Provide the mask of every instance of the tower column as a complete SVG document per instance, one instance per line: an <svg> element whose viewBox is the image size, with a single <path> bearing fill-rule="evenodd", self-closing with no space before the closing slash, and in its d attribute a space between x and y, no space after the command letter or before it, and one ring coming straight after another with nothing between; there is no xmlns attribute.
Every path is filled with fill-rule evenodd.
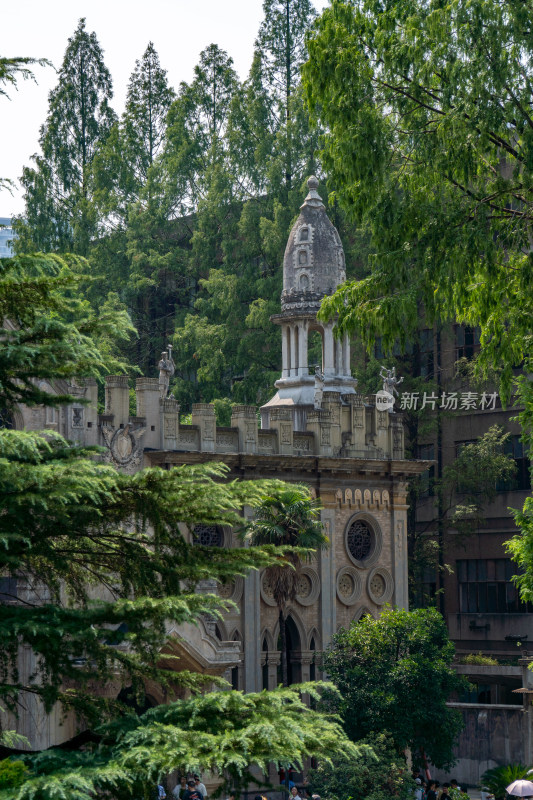
<svg viewBox="0 0 533 800"><path fill-rule="evenodd" d="M324 348L323 371L324 375L333 375L335 371L334 352L334 343L333 330L331 325L324 326Z"/></svg>
<svg viewBox="0 0 533 800"><path fill-rule="evenodd" d="M298 373L299 376L303 376L308 375L308 323L306 319L298 323L299 334L298 335L299 357L298 362L299 366Z"/></svg>
<svg viewBox="0 0 533 800"><path fill-rule="evenodd" d="M334 338L335 356L335 370L336 374L341 375L343 374L344 359L343 354L343 344L342 339Z"/></svg>
<svg viewBox="0 0 533 800"><path fill-rule="evenodd" d="M285 324L282 328L282 377L288 377L290 368L289 365L289 359L290 355L289 348L289 327Z"/></svg>
<svg viewBox="0 0 533 800"><path fill-rule="evenodd" d="M297 325L292 325L290 331L290 376L295 378L298 374L298 363L297 340Z"/></svg>
<svg viewBox="0 0 533 800"><path fill-rule="evenodd" d="M348 334L345 334L343 338L343 351L344 371L344 375L351 376L350 359L350 339Z"/></svg>

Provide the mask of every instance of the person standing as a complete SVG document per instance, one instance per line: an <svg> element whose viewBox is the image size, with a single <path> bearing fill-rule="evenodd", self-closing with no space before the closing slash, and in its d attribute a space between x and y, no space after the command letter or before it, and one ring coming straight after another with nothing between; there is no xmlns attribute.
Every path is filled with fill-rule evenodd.
<svg viewBox="0 0 533 800"><path fill-rule="evenodd" d="M191 778L187 782L187 788L179 800L203 800L203 797L200 791L196 788L195 784L195 780Z"/></svg>
<svg viewBox="0 0 533 800"><path fill-rule="evenodd" d="M428 785L428 789L427 794L426 796L427 800L437 800L436 783L435 781L430 781Z"/></svg>
<svg viewBox="0 0 533 800"><path fill-rule="evenodd" d="M298 789L296 785L293 785L290 791L290 800L301 800L300 796L299 795Z"/></svg>
<svg viewBox="0 0 533 800"><path fill-rule="evenodd" d="M178 783L172 791L172 794L175 800L182 800L184 794L187 789L187 784L186 777L182 776L180 779L180 783Z"/></svg>
<svg viewBox="0 0 533 800"><path fill-rule="evenodd" d="M207 790L204 784L200 780L200 776L196 774L192 777L194 777L195 787L201 794L203 798L207 798Z"/></svg>

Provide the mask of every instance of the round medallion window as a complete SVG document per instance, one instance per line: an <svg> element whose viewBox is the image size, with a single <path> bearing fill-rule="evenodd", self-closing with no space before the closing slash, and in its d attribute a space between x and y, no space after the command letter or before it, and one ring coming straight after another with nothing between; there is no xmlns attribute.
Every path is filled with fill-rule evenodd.
<svg viewBox="0 0 533 800"><path fill-rule="evenodd" d="M382 605L390 601L394 588L394 582L392 576L388 570L378 567L370 572L367 582L367 589L371 600L378 605Z"/></svg>
<svg viewBox="0 0 533 800"><path fill-rule="evenodd" d="M303 606L312 606L316 601L320 592L320 580L316 571L310 566L301 567L297 578L296 593L296 601Z"/></svg>
<svg viewBox="0 0 533 800"><path fill-rule="evenodd" d="M270 606L276 606L276 602L274 599L274 589L272 581L267 568L262 574L260 578L260 591L261 597L266 604Z"/></svg>
<svg viewBox="0 0 533 800"><path fill-rule="evenodd" d="M340 577L338 584L339 594L343 596L343 598L349 597L353 594L354 588L354 581L350 574L345 574Z"/></svg>
<svg viewBox="0 0 533 800"><path fill-rule="evenodd" d="M306 574L301 574L298 579L296 593L299 598L307 598L311 593L312 587L310 578Z"/></svg>
<svg viewBox="0 0 533 800"><path fill-rule="evenodd" d="M336 591L338 600L344 605L349 606L353 605L360 597L362 592L362 583L360 575L352 566L345 566L338 571L336 582Z"/></svg>
<svg viewBox="0 0 533 800"><path fill-rule="evenodd" d="M218 583L217 585L218 591L218 595L224 599L228 599L232 597L234 593L235 589L235 583L232 581L225 583Z"/></svg>
<svg viewBox="0 0 533 800"><path fill-rule="evenodd" d="M195 526L193 533L193 540L194 544L198 544L204 546L219 547L223 547L224 543L224 537L223 530L220 526L199 524Z"/></svg>
<svg viewBox="0 0 533 800"><path fill-rule="evenodd" d="M370 582L369 587L372 595L379 597L382 597L385 591L385 582L382 576L378 573L374 575L374 576Z"/></svg>
<svg viewBox="0 0 533 800"><path fill-rule="evenodd" d="M345 543L346 549L350 558L355 565L360 568L367 568L376 562L380 556L382 543L381 533L378 524L368 515L358 515L349 522L345 531Z"/></svg>

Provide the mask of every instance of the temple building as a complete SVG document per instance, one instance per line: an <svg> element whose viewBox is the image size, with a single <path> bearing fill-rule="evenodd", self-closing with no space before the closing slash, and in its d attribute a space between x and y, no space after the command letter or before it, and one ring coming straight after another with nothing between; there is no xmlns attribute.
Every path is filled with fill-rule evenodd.
<svg viewBox="0 0 533 800"><path fill-rule="evenodd" d="M280 313L271 320L282 328L282 371L273 398L261 408L234 405L230 427L217 427L212 404L193 404L191 424L181 424L177 401L168 393L169 373L174 369L171 353L167 352L159 363L160 377L141 377L136 380L136 416L129 415L130 391L127 376L107 376L104 414L97 414L97 385L89 380L67 388L90 404L74 403L61 409L21 408L16 414L15 427L56 430L71 440L106 447L106 459L120 470L133 472L146 466L168 468L181 464L222 461L230 467L229 479L272 478L306 484L322 504L321 518L331 545L300 569L297 597L288 612L289 676L293 682L321 677L315 655L328 645L334 632L365 614L378 615L386 602L405 609L408 604L407 565L407 479L425 470L429 462L405 460L401 414L376 406L376 395L360 396L350 370L350 341L335 335L335 321L325 324L316 319L321 300L346 280L342 243L317 192L318 180L309 178L309 192L289 236L284 259L284 279ZM275 687L279 681L278 612L266 574L255 572L224 586L206 580L197 591L215 591L238 605L220 621L205 619L198 625L171 631L171 651L181 657L181 665L204 673L224 675L235 688L251 691ZM191 541L214 547L235 547L239 543L231 528L200 525L182 532ZM40 726L28 725L23 731L38 748L69 738L68 723L59 728L51 717ZM309 368L309 336L321 341L321 362Z"/></svg>

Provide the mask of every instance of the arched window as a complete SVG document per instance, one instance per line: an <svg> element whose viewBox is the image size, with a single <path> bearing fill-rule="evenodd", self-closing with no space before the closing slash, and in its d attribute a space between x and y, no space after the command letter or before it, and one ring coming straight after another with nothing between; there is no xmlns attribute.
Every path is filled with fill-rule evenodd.
<svg viewBox="0 0 533 800"><path fill-rule="evenodd" d="M307 251L303 249L299 251L298 256L298 262L299 266L304 266L308 264L308 255Z"/></svg>
<svg viewBox="0 0 533 800"><path fill-rule="evenodd" d="M300 231L300 235L299 240L302 242L307 242L309 239L309 228L307 227L303 227Z"/></svg>

